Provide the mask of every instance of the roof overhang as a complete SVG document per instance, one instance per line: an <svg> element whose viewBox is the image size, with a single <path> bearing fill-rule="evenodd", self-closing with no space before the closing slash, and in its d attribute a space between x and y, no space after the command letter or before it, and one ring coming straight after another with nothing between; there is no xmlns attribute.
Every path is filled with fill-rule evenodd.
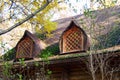
<svg viewBox="0 0 120 80"><path fill-rule="evenodd" d="M81 59L88 57L90 55L106 54L111 54L120 56L120 44L119 46L115 46L110 48L99 50L93 51L89 51L81 53L66 54L64 55L58 55L50 57L49 56L47 60L40 58L35 58L32 60L25 61L25 65L28 66L32 66L37 62L41 63L41 65L44 61L46 65L47 63L48 65L47 61L48 63L48 60L50 65L57 64L62 64L72 62L81 61ZM22 65L21 64L20 62L9 61L9 63L14 65L14 67L18 67ZM3 62L0 62L0 66L3 66Z"/></svg>

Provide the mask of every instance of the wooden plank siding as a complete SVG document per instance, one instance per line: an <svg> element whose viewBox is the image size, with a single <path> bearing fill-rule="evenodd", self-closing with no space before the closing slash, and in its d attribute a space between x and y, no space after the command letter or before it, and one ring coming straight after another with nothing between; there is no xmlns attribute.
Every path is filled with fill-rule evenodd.
<svg viewBox="0 0 120 80"><path fill-rule="evenodd" d="M91 76L89 74L85 64L82 63L78 61L78 62L67 63L65 64L61 64L49 65L49 69L52 71L51 80L92 80Z"/></svg>

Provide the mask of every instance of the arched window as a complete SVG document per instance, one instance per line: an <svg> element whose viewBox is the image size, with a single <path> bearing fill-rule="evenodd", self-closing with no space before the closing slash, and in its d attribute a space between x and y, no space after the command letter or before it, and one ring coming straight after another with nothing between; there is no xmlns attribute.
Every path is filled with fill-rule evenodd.
<svg viewBox="0 0 120 80"><path fill-rule="evenodd" d="M60 42L60 54L66 53L77 52L86 51L88 49L89 45L89 43L87 35L83 29L77 24L73 21L72 20L70 24L62 34L60 40L59 44Z"/></svg>
<svg viewBox="0 0 120 80"><path fill-rule="evenodd" d="M17 47L16 58L23 58L32 57L33 46L33 42L29 37L25 37L24 40L23 40L19 43Z"/></svg>
<svg viewBox="0 0 120 80"><path fill-rule="evenodd" d="M26 30L24 33L23 37L19 40L15 48L15 54L16 58L15 56L15 61L18 61L19 58L25 58L25 60L33 59L34 58L38 56L38 53L39 55L41 51L46 48L46 46L44 42L43 42L33 34Z"/></svg>
<svg viewBox="0 0 120 80"><path fill-rule="evenodd" d="M70 52L79 51L83 49L83 34L80 30L80 29L75 26L71 28L71 29L64 33L63 38L63 53L66 52Z"/></svg>

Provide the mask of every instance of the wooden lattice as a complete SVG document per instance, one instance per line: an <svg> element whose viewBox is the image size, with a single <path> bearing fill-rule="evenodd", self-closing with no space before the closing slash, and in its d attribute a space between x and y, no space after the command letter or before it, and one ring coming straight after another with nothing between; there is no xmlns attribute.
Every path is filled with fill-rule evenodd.
<svg viewBox="0 0 120 80"><path fill-rule="evenodd" d="M64 45L63 43L63 52L67 52L80 51L81 50L83 45L81 44L83 44L82 40L83 42L82 38L83 40L82 36L83 38L82 33L78 28L74 27L67 32L65 34L63 41Z"/></svg>
<svg viewBox="0 0 120 80"><path fill-rule="evenodd" d="M16 58L27 58L32 57L33 46L33 42L29 37L25 37L27 38L23 38L25 39L21 41L18 45L17 50L17 52L16 55L17 53Z"/></svg>

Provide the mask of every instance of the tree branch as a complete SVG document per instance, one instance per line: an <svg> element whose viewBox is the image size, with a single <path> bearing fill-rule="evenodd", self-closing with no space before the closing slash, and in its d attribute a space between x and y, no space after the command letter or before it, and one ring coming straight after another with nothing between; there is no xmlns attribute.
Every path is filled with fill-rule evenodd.
<svg viewBox="0 0 120 80"><path fill-rule="evenodd" d="M12 26L5 30L0 30L0 35L4 34L10 31L15 28L24 23L35 16L35 15L47 7L49 4L50 2L51 4L52 0L48 1L50 0L47 0L46 4L45 4L37 10L31 14L26 17L26 18Z"/></svg>

